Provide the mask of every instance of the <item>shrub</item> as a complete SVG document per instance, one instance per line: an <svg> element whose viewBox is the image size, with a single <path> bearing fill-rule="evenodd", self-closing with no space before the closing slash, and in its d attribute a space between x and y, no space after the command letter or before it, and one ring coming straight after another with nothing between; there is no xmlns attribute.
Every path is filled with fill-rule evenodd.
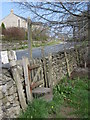
<svg viewBox="0 0 90 120"><path fill-rule="evenodd" d="M44 42L48 40L49 36L49 34L48 29L44 29L36 28L32 30L32 39L35 41L40 41Z"/></svg>
<svg viewBox="0 0 90 120"><path fill-rule="evenodd" d="M5 28L2 32L4 33L2 33L5 37L6 40L24 40L25 38L25 30L23 28L11 27L6 29Z"/></svg>
<svg viewBox="0 0 90 120"><path fill-rule="evenodd" d="M5 30L6 29L4 23L2 23L0 27L0 34L4 35L3 34L3 33Z"/></svg>
<svg viewBox="0 0 90 120"><path fill-rule="evenodd" d="M2 30L3 29L5 29L5 26L3 22L1 25Z"/></svg>

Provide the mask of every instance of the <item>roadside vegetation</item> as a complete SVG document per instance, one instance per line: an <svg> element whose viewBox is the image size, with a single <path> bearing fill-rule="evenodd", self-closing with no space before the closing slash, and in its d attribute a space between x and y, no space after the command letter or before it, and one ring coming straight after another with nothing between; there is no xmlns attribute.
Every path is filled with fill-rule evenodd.
<svg viewBox="0 0 90 120"><path fill-rule="evenodd" d="M19 118L88 118L88 95L89 91L88 84L89 80L88 77L80 78L75 78L72 80L65 77L60 82L60 83L53 88L53 92L54 96L52 101L48 102L45 101L41 99L34 99L32 103L33 104L29 103L27 108L25 112L21 112L19 116Z"/></svg>
<svg viewBox="0 0 90 120"><path fill-rule="evenodd" d="M21 49L27 49L28 47L28 35L27 30L23 29L24 28L12 27L6 28L4 24L3 22L0 28L1 31L2 29L2 41L3 45L5 44L7 50L10 48L14 49L12 50ZM41 27L37 28L39 27L35 28L33 28L32 31L32 47L37 47L51 45L59 44L61 41L57 39L49 37L50 36L49 33L49 31L50 33L49 28L45 28L45 29Z"/></svg>
<svg viewBox="0 0 90 120"><path fill-rule="evenodd" d="M32 44L32 47L35 48L36 47L47 46L59 44L61 43L61 41L55 40L51 41L42 43L38 43L38 42ZM19 48L17 49L27 49L28 48L28 44L23 45L22 43L22 46Z"/></svg>
<svg viewBox="0 0 90 120"><path fill-rule="evenodd" d="M28 31L26 29L19 27L10 27L6 28L3 22L0 27L0 30L2 30L2 35L3 35L2 39L3 41L12 42L16 41L19 42L23 41L28 39ZM43 29L45 28L38 26L40 27L34 27L33 25L32 33L32 37L33 41L40 41L45 42L50 38L49 35L49 29L47 28Z"/></svg>

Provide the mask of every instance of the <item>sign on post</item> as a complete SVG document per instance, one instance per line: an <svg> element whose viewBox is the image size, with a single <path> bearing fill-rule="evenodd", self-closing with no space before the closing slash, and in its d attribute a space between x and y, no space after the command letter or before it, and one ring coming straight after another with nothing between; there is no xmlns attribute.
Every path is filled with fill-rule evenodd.
<svg viewBox="0 0 90 120"><path fill-rule="evenodd" d="M29 60L32 59L32 24L30 18L28 18L28 43L29 55Z"/></svg>
<svg viewBox="0 0 90 120"><path fill-rule="evenodd" d="M5 64L9 63L8 56L8 51L1 51L1 61L4 65ZM17 52L13 51L14 57L15 55L15 60L17 60L16 53Z"/></svg>

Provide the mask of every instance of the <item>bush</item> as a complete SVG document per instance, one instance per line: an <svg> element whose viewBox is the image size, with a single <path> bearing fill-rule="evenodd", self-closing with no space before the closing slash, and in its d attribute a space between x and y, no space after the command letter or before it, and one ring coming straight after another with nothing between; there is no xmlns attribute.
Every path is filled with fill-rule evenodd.
<svg viewBox="0 0 90 120"><path fill-rule="evenodd" d="M47 41L49 37L49 34L48 29L43 30L45 29L36 28L32 30L32 39L35 41L42 41L43 43Z"/></svg>
<svg viewBox="0 0 90 120"><path fill-rule="evenodd" d="M1 25L2 30L3 29L5 29L5 26L3 22Z"/></svg>
<svg viewBox="0 0 90 120"><path fill-rule="evenodd" d="M0 34L4 34L3 33L5 30L6 29L4 23L2 23L0 27Z"/></svg>
<svg viewBox="0 0 90 120"><path fill-rule="evenodd" d="M5 28L2 32L2 34L3 34L5 38L3 39L8 40L25 40L25 33L26 33L24 29L23 28L11 27L6 29Z"/></svg>

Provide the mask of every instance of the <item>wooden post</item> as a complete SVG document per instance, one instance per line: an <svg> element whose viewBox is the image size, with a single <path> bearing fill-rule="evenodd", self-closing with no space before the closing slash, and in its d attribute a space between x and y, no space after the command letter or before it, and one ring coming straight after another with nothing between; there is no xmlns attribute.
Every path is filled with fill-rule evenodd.
<svg viewBox="0 0 90 120"><path fill-rule="evenodd" d="M28 18L28 42L29 54L29 60L32 59L32 24L30 18Z"/></svg>
<svg viewBox="0 0 90 120"><path fill-rule="evenodd" d="M47 79L46 66L46 62L44 52L43 46L41 49L43 62L43 66L44 78L44 86L47 87Z"/></svg>
<svg viewBox="0 0 90 120"><path fill-rule="evenodd" d="M28 71L28 67L30 67L30 65L28 59L29 58L23 57L22 59L24 72L25 82L26 89L27 101L30 102L28 101L32 102L32 94L30 88L31 83L29 69Z"/></svg>
<svg viewBox="0 0 90 120"><path fill-rule="evenodd" d="M18 92L20 104L23 110L25 110L25 109L27 105L26 104L25 95L23 91L23 87L21 81L20 76L18 72L16 63L15 59L15 55L14 55L13 51L9 51L8 53L8 57L10 62L11 72L12 70L13 79L15 80Z"/></svg>
<svg viewBox="0 0 90 120"><path fill-rule="evenodd" d="M49 83L49 87L52 87L52 81L53 83L52 78L52 54L50 52L48 56L49 60L49 72L48 77Z"/></svg>
<svg viewBox="0 0 90 120"><path fill-rule="evenodd" d="M75 26L73 26L73 39L75 42Z"/></svg>
<svg viewBox="0 0 90 120"><path fill-rule="evenodd" d="M77 66L79 65L79 57L78 54L79 56L76 44L75 46L75 50L76 54Z"/></svg>
<svg viewBox="0 0 90 120"><path fill-rule="evenodd" d="M84 57L84 67L87 68L87 64L88 54L89 50L88 52L88 47L86 47L86 51L83 57Z"/></svg>
<svg viewBox="0 0 90 120"><path fill-rule="evenodd" d="M70 71L68 59L67 54L65 49L64 48L64 53L66 61L67 69L68 76L70 77Z"/></svg>

